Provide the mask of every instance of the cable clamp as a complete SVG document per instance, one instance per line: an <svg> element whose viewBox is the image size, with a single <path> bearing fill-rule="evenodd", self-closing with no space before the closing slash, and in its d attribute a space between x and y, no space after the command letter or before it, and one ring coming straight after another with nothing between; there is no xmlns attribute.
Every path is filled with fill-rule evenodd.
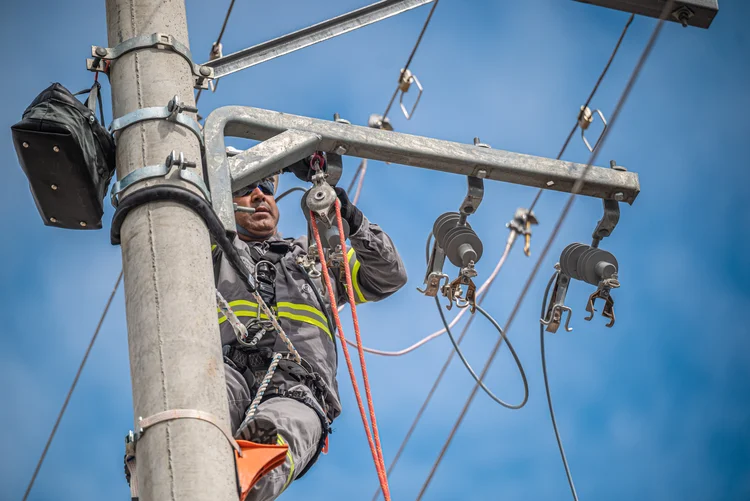
<svg viewBox="0 0 750 501"><path fill-rule="evenodd" d="M113 120L109 127L112 134L138 123L151 120L166 120L180 125L189 129L198 139L202 147L204 146L204 140L202 130L200 124L190 116L183 114L184 112L197 113L198 109L196 107L187 105L181 101L177 94L167 104L165 107L151 107L139 109Z"/></svg>
<svg viewBox="0 0 750 501"><path fill-rule="evenodd" d="M592 112L590 108L586 106L582 106L578 116L578 124L581 129L581 136L589 151L592 152L597 148L608 126L608 124L602 112L598 108ZM603 124L603 129L593 148L585 137L585 132L592 123L593 123L594 117L593 113L598 114Z"/></svg>
<svg viewBox="0 0 750 501"><path fill-rule="evenodd" d="M208 80L214 79L214 69L208 66L193 63L192 55L188 47L180 42L171 35L159 33L149 35L138 36L125 40L113 48L97 46L91 46L91 52L92 58L85 60L89 71L108 73L109 67L108 61L112 61L134 50L152 48L172 51L183 57L189 64L195 79L194 88L208 89Z"/></svg>
<svg viewBox="0 0 750 501"><path fill-rule="evenodd" d="M414 113L423 92L423 88L418 79L409 69L402 69L400 74L398 87L401 92L399 100L400 106L403 113L407 120L411 119ZM416 85L418 92L416 99L412 107L411 111L408 112L403 102L404 95L409 91L412 83Z"/></svg>
<svg viewBox="0 0 750 501"><path fill-rule="evenodd" d="M110 194L110 199L113 207L117 207L120 201L118 195L130 186L145 180L154 178L165 177L173 171L176 166L180 179L196 186L202 193L209 202L211 200L210 193L207 187L201 177L195 173L186 169L196 167L196 163L186 160L182 152L178 154L173 150L166 160L164 164L147 166L138 169L130 173L113 185Z"/></svg>
<svg viewBox="0 0 750 501"><path fill-rule="evenodd" d="M524 252L527 257L530 256L530 245L532 232L531 225L537 225L539 224L534 212L524 208L518 208L515 213L513 218L510 222L506 224L506 227L520 235L524 235L525 239Z"/></svg>

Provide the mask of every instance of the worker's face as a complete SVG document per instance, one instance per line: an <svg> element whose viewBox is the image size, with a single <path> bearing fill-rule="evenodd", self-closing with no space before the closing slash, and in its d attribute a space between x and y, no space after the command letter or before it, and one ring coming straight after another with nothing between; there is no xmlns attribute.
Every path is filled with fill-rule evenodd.
<svg viewBox="0 0 750 501"><path fill-rule="evenodd" d="M249 207L256 209L255 213L251 214L237 211L235 217L237 223L256 238L250 238L242 234L238 235L244 240L263 240L275 234L277 228L279 217L279 212L273 194L266 194L259 185L243 196L234 196L232 200L240 206Z"/></svg>

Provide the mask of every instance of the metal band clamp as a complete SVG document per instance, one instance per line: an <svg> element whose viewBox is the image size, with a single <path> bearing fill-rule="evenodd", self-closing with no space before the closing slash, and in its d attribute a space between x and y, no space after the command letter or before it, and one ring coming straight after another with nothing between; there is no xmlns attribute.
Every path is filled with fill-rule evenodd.
<svg viewBox="0 0 750 501"><path fill-rule="evenodd" d="M112 205L116 208L119 204L118 195L123 191L132 185L147 179L162 177L166 177L173 169L176 165L179 175L182 180L192 184L198 188L209 202L211 199L209 190L200 176L191 171L187 170L188 167L196 167L195 162L186 161L182 152L178 155L173 151L168 157L165 164L146 166L136 170L130 173L113 185L110 195Z"/></svg>
<svg viewBox="0 0 750 501"><path fill-rule="evenodd" d="M127 114L112 121L109 128L113 134L132 125L143 121L165 119L168 121L181 125L191 130L199 140L202 147L204 144L203 134L200 124L190 116L183 114L183 111L195 113L198 109L191 106L187 106L181 102L179 96L175 95L169 102L166 107L151 107L139 109Z"/></svg>
<svg viewBox="0 0 750 501"><path fill-rule="evenodd" d="M136 443L147 429L159 423L179 419L194 419L204 421L213 425L223 433L230 443L233 449L242 457L242 452L237 442L221 422L219 418L212 414L207 412L193 409L173 409L160 412L146 418L139 417L139 430L136 432L130 432L126 437L126 451L134 456Z"/></svg>
<svg viewBox="0 0 750 501"><path fill-rule="evenodd" d="M208 80L214 78L214 71L211 67L194 63L190 49L170 35L162 33L154 33L154 34L135 37L125 40L113 48L92 46L91 53L94 59L87 59L87 69L90 71L107 72L106 61L115 60L127 53L138 49L151 48L170 50L182 56L190 65L192 73L196 76L195 88L208 89Z"/></svg>

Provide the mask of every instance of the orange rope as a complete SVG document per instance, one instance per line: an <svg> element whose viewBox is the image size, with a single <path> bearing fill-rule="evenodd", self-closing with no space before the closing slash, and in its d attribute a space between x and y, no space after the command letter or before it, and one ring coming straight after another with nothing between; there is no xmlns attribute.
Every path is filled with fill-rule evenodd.
<svg viewBox="0 0 750 501"><path fill-rule="evenodd" d="M386 501L391 500L379 436L366 368L358 321L357 317L350 271L348 266L344 266L347 283L347 290L352 311L355 333L359 347L359 353L370 416L373 425L374 437L369 424L360 392L338 312L336 301L326 263L321 240L316 222L315 214L311 210L311 225L317 248L323 275L343 352L352 383L355 395L378 476L382 492ZM335 203L339 231L343 253L346 257L346 247L339 203L337 199Z"/></svg>

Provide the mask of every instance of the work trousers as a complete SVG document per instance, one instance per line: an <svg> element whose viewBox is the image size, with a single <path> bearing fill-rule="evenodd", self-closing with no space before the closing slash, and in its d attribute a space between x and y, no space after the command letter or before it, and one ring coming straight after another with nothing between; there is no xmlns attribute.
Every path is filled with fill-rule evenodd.
<svg viewBox="0 0 750 501"><path fill-rule="evenodd" d="M269 501L277 498L316 456L323 431L320 418L314 410L297 400L283 397L275 397L267 400L260 405L251 424L242 435L242 439L262 443L287 444L289 449L284 464L272 470L258 481L249 494L245 501ZM225 368L232 433L234 434L244 419L245 412L252 400L253 396L244 377L235 369L225 364ZM303 391L313 400L311 391L305 385L296 385L284 389L290 391Z"/></svg>

